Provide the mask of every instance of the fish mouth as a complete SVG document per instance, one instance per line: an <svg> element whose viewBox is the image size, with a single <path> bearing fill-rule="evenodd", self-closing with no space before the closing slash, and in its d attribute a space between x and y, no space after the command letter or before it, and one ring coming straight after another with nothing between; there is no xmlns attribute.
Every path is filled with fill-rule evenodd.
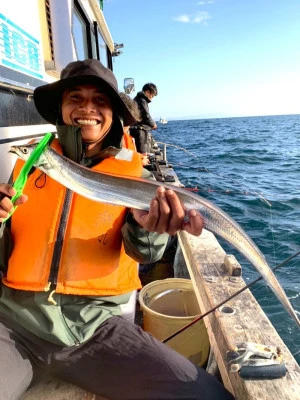
<svg viewBox="0 0 300 400"><path fill-rule="evenodd" d="M101 121L97 119L93 118L75 118L74 120L77 125L82 126L95 126L101 123Z"/></svg>
<svg viewBox="0 0 300 400"><path fill-rule="evenodd" d="M8 153L12 153L13 154L18 155L18 154L15 147L13 146L11 146L10 151L9 149Z"/></svg>

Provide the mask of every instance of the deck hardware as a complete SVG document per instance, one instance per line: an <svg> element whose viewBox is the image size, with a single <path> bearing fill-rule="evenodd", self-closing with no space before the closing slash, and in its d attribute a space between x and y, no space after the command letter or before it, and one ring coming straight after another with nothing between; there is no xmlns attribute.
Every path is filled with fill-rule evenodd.
<svg viewBox="0 0 300 400"><path fill-rule="evenodd" d="M238 262L234 255L228 254L226 254L224 258L224 264L226 269L230 276L235 277L241 277L242 275L242 268L240 264Z"/></svg>
<svg viewBox="0 0 300 400"><path fill-rule="evenodd" d="M238 283L242 282L242 278L239 276L230 276L229 279L229 281L234 283Z"/></svg>
<svg viewBox="0 0 300 400"><path fill-rule="evenodd" d="M207 276L209 277L205 277L205 281L212 283L213 283L217 282L217 278L213 276Z"/></svg>
<svg viewBox="0 0 300 400"><path fill-rule="evenodd" d="M230 368L230 372L238 372L240 369L240 365L238 364L232 364Z"/></svg>
<svg viewBox="0 0 300 400"><path fill-rule="evenodd" d="M283 360L282 353L278 347L264 345L251 342L243 342L238 344L234 350L227 351L226 355L226 359L229 366L229 371L233 373L238 372L240 376L244 379L254 380L275 379L283 377L286 375L286 366Z"/></svg>
<svg viewBox="0 0 300 400"><path fill-rule="evenodd" d="M231 315L233 315L235 313L235 309L229 306L223 306L219 308L219 311L224 314Z"/></svg>
<svg viewBox="0 0 300 400"><path fill-rule="evenodd" d="M172 175L166 175L168 174L164 175L164 178L165 182L175 182L176 180L174 176Z"/></svg>

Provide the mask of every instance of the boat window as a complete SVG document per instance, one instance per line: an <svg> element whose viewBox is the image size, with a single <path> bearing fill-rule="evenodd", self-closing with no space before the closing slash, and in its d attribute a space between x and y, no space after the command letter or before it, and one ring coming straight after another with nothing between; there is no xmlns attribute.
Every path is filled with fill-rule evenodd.
<svg viewBox="0 0 300 400"><path fill-rule="evenodd" d="M98 42L98 46L100 55L100 60L104 66L109 67L107 53L107 48L105 43L102 37L100 31L99 33L99 29L97 33Z"/></svg>
<svg viewBox="0 0 300 400"><path fill-rule="evenodd" d="M38 2L39 6L39 17L42 35L42 43L43 59L46 73L56 78L59 77L60 71L71 61L76 59L81 60L89 58L99 59L108 68L112 69L112 61L111 52L113 48L113 43L108 30L106 28L105 21L101 11L94 13L92 9L87 3L80 0L65 1L57 0L44 0Z"/></svg>
<svg viewBox="0 0 300 400"><path fill-rule="evenodd" d="M94 21L93 28L94 26L95 43L95 51L94 55L95 57L96 58L102 62L102 64L108 68L111 68L111 65L109 61L108 49L106 44L102 36L101 31L97 22L98 21Z"/></svg>
<svg viewBox="0 0 300 400"><path fill-rule="evenodd" d="M87 33L87 27L86 22L80 14L78 10L74 7L73 20L73 28L72 26L73 38L75 43L77 58L78 60L82 60L88 58L89 58L88 44Z"/></svg>

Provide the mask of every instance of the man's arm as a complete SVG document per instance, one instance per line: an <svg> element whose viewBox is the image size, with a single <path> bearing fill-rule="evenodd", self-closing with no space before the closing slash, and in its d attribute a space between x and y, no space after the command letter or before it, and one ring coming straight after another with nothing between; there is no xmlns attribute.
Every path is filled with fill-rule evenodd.
<svg viewBox="0 0 300 400"><path fill-rule="evenodd" d="M163 255L168 242L169 236L167 233L161 234L154 232L149 232L143 228L134 220L131 211L128 215L127 220L125 224L122 229L123 240L126 253L132 258L138 262L143 264L152 263L157 261L161 259Z"/></svg>

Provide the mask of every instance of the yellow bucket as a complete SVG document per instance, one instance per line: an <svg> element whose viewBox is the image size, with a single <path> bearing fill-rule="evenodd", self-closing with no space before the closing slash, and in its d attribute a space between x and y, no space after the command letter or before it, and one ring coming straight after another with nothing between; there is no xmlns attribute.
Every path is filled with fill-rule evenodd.
<svg viewBox="0 0 300 400"><path fill-rule="evenodd" d="M152 282L143 287L139 295L139 301L143 314L143 329L162 341L192 321L201 314L200 310L191 280L187 279L171 278ZM202 319L167 342L169 346L187 358L195 364L202 367L206 362L208 358L210 345L206 328Z"/></svg>

